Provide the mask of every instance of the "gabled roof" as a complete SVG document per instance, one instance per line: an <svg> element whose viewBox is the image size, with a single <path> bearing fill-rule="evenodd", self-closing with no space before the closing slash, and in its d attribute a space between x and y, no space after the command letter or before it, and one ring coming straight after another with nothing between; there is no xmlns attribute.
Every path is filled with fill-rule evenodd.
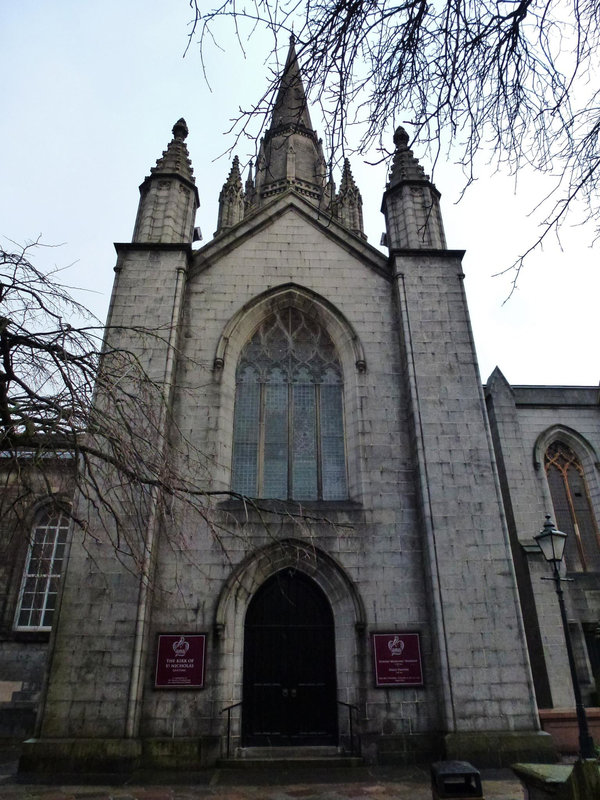
<svg viewBox="0 0 600 800"><path fill-rule="evenodd" d="M226 231L222 233L193 254L192 274L208 268L220 258L235 249L289 211L297 213L326 236L370 268L389 280L390 273L386 256L320 210L291 187L286 192L277 195L270 201Z"/></svg>

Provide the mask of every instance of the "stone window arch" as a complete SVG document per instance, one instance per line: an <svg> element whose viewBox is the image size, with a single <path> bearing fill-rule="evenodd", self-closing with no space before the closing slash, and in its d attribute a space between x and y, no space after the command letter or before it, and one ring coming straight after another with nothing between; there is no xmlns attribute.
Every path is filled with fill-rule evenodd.
<svg viewBox="0 0 600 800"><path fill-rule="evenodd" d="M66 513L51 507L45 506L38 510L33 521L16 610L14 628L19 631L47 631L51 629L57 604L59 587L65 559L67 540L70 524L70 519Z"/></svg>
<svg viewBox="0 0 600 800"><path fill-rule="evenodd" d="M262 321L242 350L237 363L232 466L232 489L242 494L260 498L304 501L321 500L330 501L345 500L348 496L343 404L343 375L341 363L331 337L318 319L294 305L287 305L276 309Z"/></svg>
<svg viewBox="0 0 600 800"><path fill-rule="evenodd" d="M556 523L559 528L568 534L565 552L565 559L569 570L600 572L600 534L596 517L594 512L590 489L583 463L576 449L576 441L571 437L560 437L548 442L544 452L544 467L552 501Z"/></svg>
<svg viewBox="0 0 600 800"><path fill-rule="evenodd" d="M328 554L309 542L291 538L274 542L252 553L232 571L222 588L216 604L214 620L214 635L219 644L223 677L216 690L220 707L235 705L232 715L232 745L238 744L241 730L240 690L243 684L243 658L244 624L248 606L255 593L264 582L281 570L288 569L297 570L313 580L320 587L330 604L335 622L335 646L338 696L354 704L361 704L367 667L366 611L359 589L338 562ZM347 707L338 704L340 741L349 737Z"/></svg>
<svg viewBox="0 0 600 800"><path fill-rule="evenodd" d="M361 466L360 457L363 427L361 423L363 398L367 395L367 365L363 348L359 338L351 323L332 303L308 288L290 283L262 292L236 311L224 327L218 341L215 353L213 375L215 383L219 384L220 401L217 422L214 431L216 460L215 483L225 490L232 489L232 477L235 405L238 366L245 348L263 323L273 315L282 316L286 308L293 307L306 318L318 324L332 341L343 379L343 414L347 488L346 497L353 503L360 502L362 495Z"/></svg>

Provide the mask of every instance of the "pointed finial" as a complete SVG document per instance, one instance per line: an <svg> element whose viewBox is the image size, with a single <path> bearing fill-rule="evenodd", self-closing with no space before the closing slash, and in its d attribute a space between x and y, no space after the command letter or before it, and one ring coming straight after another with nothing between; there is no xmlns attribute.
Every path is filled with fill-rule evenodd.
<svg viewBox="0 0 600 800"><path fill-rule="evenodd" d="M253 168L253 162L254 161L250 160L248 168L248 175L245 183L246 193L254 189Z"/></svg>
<svg viewBox="0 0 600 800"><path fill-rule="evenodd" d="M409 136L406 130L402 127L398 127L394 134L395 153L393 159L390 177L389 186L393 185L403 180L426 180L428 179L418 161L409 147Z"/></svg>
<svg viewBox="0 0 600 800"><path fill-rule="evenodd" d="M185 140L189 133L189 130L185 121L184 118L180 118L175 124L172 129L173 135L175 139Z"/></svg>
<svg viewBox="0 0 600 800"><path fill-rule="evenodd" d="M396 147L398 150L401 146L404 147L408 147L409 140L409 136L407 132L404 128L400 126L396 130L394 134L393 140Z"/></svg>

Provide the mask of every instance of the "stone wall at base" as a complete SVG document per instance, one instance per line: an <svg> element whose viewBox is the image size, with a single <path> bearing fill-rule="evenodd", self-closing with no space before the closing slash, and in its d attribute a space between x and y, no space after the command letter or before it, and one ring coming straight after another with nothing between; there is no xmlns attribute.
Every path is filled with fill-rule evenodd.
<svg viewBox="0 0 600 800"><path fill-rule="evenodd" d="M194 771L214 765L220 756L221 738L214 735L194 738L133 739L29 739L23 743L19 769L20 773L49 773L120 774L132 772L138 769Z"/></svg>
<svg viewBox="0 0 600 800"><path fill-rule="evenodd" d="M140 740L116 738L109 739L69 738L71 739L59 738L55 739L29 739L23 743L21 757L19 763L20 774L35 773L78 773L121 774L131 772L139 766L142 754L142 744Z"/></svg>
<svg viewBox="0 0 600 800"><path fill-rule="evenodd" d="M207 735L198 737L133 739L30 739L24 742L19 767L19 773L47 773L120 774L132 772L138 769L192 771L213 767L221 757L223 744L220 737ZM381 765L407 765L432 762L444 758L451 760L467 760L478 768L493 767L507 767L519 760L534 763L555 762L557 758L552 739L546 732L485 732L454 734L431 733L381 736L367 735L361 738L361 754L366 764ZM286 751L290 748L278 748Z"/></svg>
<svg viewBox="0 0 600 800"><path fill-rule="evenodd" d="M478 731L476 732L448 733L445 737L445 755L448 760L467 760L478 768L495 767L506 767L518 761L526 761L534 763L551 763L559 760L550 734L538 731Z"/></svg>
<svg viewBox="0 0 600 800"><path fill-rule="evenodd" d="M47 655L47 643L31 641L0 641L0 738L22 739L33 734L39 697L41 691Z"/></svg>
<svg viewBox="0 0 600 800"><path fill-rule="evenodd" d="M375 753L374 763L381 765L407 765L430 762L440 759L443 754L443 736L439 733L426 733L422 734L403 734L378 737L373 743L373 749ZM362 753L368 763L371 750L367 743L363 741L362 746Z"/></svg>

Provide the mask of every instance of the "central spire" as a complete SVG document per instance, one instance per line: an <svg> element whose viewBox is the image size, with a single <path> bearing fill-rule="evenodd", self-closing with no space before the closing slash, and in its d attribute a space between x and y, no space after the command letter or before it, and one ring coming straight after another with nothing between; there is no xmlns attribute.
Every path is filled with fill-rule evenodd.
<svg viewBox="0 0 600 800"><path fill-rule="evenodd" d="M286 62L274 103L270 126L261 142L256 165L256 194L260 205L263 200L285 191L291 186L318 206L322 203L327 171L321 142L312 126L297 58L293 36L290 43Z"/></svg>
<svg viewBox="0 0 600 800"><path fill-rule="evenodd" d="M297 59L293 34L290 38L290 43L284 71L281 79L272 113L271 131L277 128L295 126L302 127L314 134L308 108L306 96Z"/></svg>
<svg viewBox="0 0 600 800"><path fill-rule="evenodd" d="M303 197L326 214L331 216L358 236L364 237L362 225L362 200L352 178L349 165L345 165L340 196L336 195L333 180L329 178L322 143L313 129L295 46L295 40L292 35L285 64L275 96L270 125L261 141L253 175L252 165L242 193L237 161L232 166L232 171L221 192L217 234L233 226L276 196L292 190Z"/></svg>

